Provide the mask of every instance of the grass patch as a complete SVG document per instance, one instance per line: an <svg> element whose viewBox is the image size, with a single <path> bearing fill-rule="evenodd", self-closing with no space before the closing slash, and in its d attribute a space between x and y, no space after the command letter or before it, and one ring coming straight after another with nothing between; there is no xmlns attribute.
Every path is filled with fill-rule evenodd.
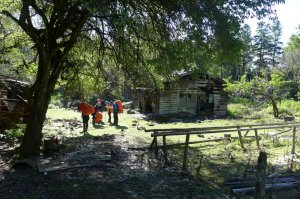
<svg viewBox="0 0 300 199"><path fill-rule="evenodd" d="M228 190L224 189L224 179L240 177L254 177L254 172L250 173L245 172L247 168L254 169L257 162L258 155L260 150L268 152L268 174L273 172L278 173L286 173L289 161L285 156L291 153L291 139L292 132L290 131L275 137L268 136L269 130L262 130L257 132L261 137L259 151L257 148L255 139L244 139L245 150L242 149L238 139L232 139L231 142L213 142L190 145L188 156L188 166L189 170L194 177L198 176L202 184L198 188L192 187L193 195L204 195L210 198L215 198L221 195L226 195ZM89 136L100 136L106 134L123 134L126 139L132 147L150 146L152 140L151 133L147 133L142 130L138 130L136 126L133 126L133 123L148 129L197 128L201 127L238 125L279 122L269 117L258 119L223 119L207 120L200 122L193 122L179 121L171 123L163 123L150 126L150 122L145 120L139 119L139 115L133 115L124 113L119 115L119 126L117 127L105 123L98 128L93 127L90 119L89 131L88 129ZM48 110L47 116L52 120L57 119L70 119L75 118L81 122L80 113L71 110L57 109ZM180 171L182 164L184 146L183 147L168 148L167 153L171 164L167 167L175 167ZM152 189L148 181L139 181L139 179L132 179L124 189L130 189L130 186L137 186L141 183L150 194ZM203 138L193 135L190 136L190 141L213 139L219 137L223 137L223 133L205 134ZM181 143L185 143L185 136L167 136L167 144ZM66 151L70 147L75 147L76 143L80 143L80 139L88 138L81 134L77 134L76 142L66 144ZM164 174L160 177L163 177L172 179L176 174ZM199 174L197 173L200 163L200 155L204 155ZM156 190L162 196L165 192L161 190L158 186ZM159 151L159 159L163 162L163 156L162 151ZM297 153L300 153L300 143L297 143L296 148ZM238 137L238 132L233 132L230 136ZM161 136L158 140L158 144L163 145ZM178 182L172 185L179 187L183 185ZM250 131L247 136L253 136L254 132ZM108 120L104 113L104 121ZM189 189L188 184L184 188ZM274 131L277 134L280 130ZM268 110L264 110L268 115ZM95 190L91 190L92 195ZM276 167L274 172L273 167Z"/></svg>

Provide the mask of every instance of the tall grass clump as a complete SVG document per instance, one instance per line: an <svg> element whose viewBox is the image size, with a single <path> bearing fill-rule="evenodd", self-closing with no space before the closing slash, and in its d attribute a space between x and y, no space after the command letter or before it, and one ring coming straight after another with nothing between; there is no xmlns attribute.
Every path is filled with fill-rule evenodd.
<svg viewBox="0 0 300 199"><path fill-rule="evenodd" d="M260 106L256 106L255 102L254 102L251 100L244 98L236 97L232 97L231 99L230 97L229 103L227 107L227 111L228 115L234 118L256 118L256 119L261 117L260 112L261 108Z"/></svg>
<svg viewBox="0 0 300 199"><path fill-rule="evenodd" d="M278 107L281 113L289 115L291 115L299 117L300 115L300 101L288 100L282 100L279 104L278 102Z"/></svg>

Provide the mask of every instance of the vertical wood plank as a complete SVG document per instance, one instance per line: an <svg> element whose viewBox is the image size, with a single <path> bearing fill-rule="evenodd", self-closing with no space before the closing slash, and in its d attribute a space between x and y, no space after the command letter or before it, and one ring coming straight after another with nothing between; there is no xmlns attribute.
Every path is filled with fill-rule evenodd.
<svg viewBox="0 0 300 199"><path fill-rule="evenodd" d="M163 150L164 154L165 164L168 164L167 154L166 143L166 137L164 134L163 139Z"/></svg>
<svg viewBox="0 0 300 199"><path fill-rule="evenodd" d="M244 145L241 132L239 129L240 129L240 127L236 127L238 128L238 134L241 147L242 148L244 149Z"/></svg>
<svg viewBox="0 0 300 199"><path fill-rule="evenodd" d="M152 151L153 151L153 147L155 143L155 139L154 137L149 147L149 150Z"/></svg>
<svg viewBox="0 0 300 199"><path fill-rule="evenodd" d="M190 136L189 132L188 134L187 132L186 137L184 152L183 162L182 169L182 173L187 173L188 171L187 166L187 162L188 148Z"/></svg>
<svg viewBox="0 0 300 199"><path fill-rule="evenodd" d="M155 131L154 134L154 147L155 153L155 157L158 158L158 148L157 144L158 146L157 141L157 131Z"/></svg>
<svg viewBox="0 0 300 199"><path fill-rule="evenodd" d="M293 138L292 143L292 154L295 154L295 150L296 136L296 128L294 125L293 130L293 136L292 140Z"/></svg>
<svg viewBox="0 0 300 199"><path fill-rule="evenodd" d="M260 149L259 142L259 138L257 129L255 129L255 135L257 147L258 151Z"/></svg>

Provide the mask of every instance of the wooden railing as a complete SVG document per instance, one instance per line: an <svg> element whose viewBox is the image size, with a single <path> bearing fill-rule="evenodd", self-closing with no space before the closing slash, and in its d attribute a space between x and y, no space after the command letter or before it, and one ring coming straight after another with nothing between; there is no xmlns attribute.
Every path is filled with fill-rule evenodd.
<svg viewBox="0 0 300 199"><path fill-rule="evenodd" d="M167 154L167 147L173 146L184 145L184 151L183 158L182 171L187 171L187 160L188 148L189 144L194 144L198 143L219 141L230 138L223 137L225 138L210 139L206 140L190 141L190 135L218 134L225 133L229 133L238 132L238 138L240 142L240 146L244 149L244 144L243 139L251 136L247 136L249 131L253 130L255 135L256 143L258 150L260 147L259 142L260 138L258 130L276 129L283 128L291 128L285 132L293 130L292 153L293 155L295 152L296 132L298 127L300 127L300 122L285 122L283 123L259 124L246 125L224 126L211 127L189 128L183 128L161 129L146 129L145 132L153 132L150 136L154 138L149 148L150 150L155 152L156 157L158 157L158 152L159 148L162 148L164 155L165 162L167 163L168 159ZM180 143L172 144L167 145L167 136L177 136L180 135L185 135L186 137L184 143ZM162 137L163 145L159 146L158 143L158 137ZM246 132L243 137L242 132Z"/></svg>

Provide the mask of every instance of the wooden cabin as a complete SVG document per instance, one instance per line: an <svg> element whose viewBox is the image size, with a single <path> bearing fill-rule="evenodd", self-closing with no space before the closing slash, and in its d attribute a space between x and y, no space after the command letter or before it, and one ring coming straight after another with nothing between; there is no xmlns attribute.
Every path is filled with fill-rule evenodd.
<svg viewBox="0 0 300 199"><path fill-rule="evenodd" d="M178 74L178 81L174 82L166 82L163 90L159 92L155 92L153 89L145 88L138 88L133 94L133 100L135 105L139 107L140 111L143 113L170 114L172 115L179 114L206 116L224 116L227 112L227 93L224 92L223 85L225 82L221 79L213 77L209 75L192 75L184 73L182 74Z"/></svg>

